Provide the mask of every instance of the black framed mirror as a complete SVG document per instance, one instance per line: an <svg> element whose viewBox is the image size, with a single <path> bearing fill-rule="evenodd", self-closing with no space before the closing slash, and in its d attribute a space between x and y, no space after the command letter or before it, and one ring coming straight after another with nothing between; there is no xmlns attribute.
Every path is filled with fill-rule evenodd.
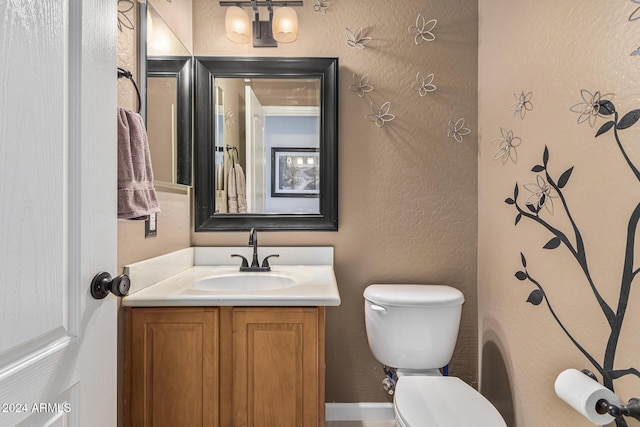
<svg viewBox="0 0 640 427"><path fill-rule="evenodd" d="M195 231L238 231L252 228L286 230L317 230L336 231L338 227L338 118L338 58L212 57L196 57L194 61L195 79L194 175Z"/></svg>
<svg viewBox="0 0 640 427"><path fill-rule="evenodd" d="M192 185L192 108L193 102L192 89L193 85L192 76L192 57L148 57L146 64L146 102L145 117L151 150L153 159L155 179L160 181L186 185Z"/></svg>

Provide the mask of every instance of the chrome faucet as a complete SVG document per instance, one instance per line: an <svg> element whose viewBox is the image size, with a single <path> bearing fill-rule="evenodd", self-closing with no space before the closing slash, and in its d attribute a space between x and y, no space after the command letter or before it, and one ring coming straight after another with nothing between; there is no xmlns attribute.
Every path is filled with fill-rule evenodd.
<svg viewBox="0 0 640 427"><path fill-rule="evenodd" d="M274 257L279 257L278 253L266 256L263 260L260 266L258 255L258 245L257 230L253 227L250 232L249 240L248 245L253 247L253 250L251 266L250 267L247 260L244 256L237 254L232 254L231 257L237 257L242 258L242 263L240 267L240 271L263 272L267 272L271 270L268 259Z"/></svg>

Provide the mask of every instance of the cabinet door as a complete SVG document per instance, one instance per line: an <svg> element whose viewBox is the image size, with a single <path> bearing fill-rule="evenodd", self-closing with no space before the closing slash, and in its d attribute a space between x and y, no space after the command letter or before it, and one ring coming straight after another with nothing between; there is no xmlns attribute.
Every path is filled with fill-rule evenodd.
<svg viewBox="0 0 640 427"><path fill-rule="evenodd" d="M219 426L218 415L219 396L218 387L218 344L219 314L217 308L134 308L129 310L129 352L126 367L130 390L124 392L129 396L126 412L129 416L126 424L133 427L151 426L155 427L198 426L215 427Z"/></svg>
<svg viewBox="0 0 640 427"><path fill-rule="evenodd" d="M319 427L325 415L320 413L320 408L324 408L324 361L319 340L324 322L321 309L315 308L233 308L233 374L232 389L233 426L246 427Z"/></svg>

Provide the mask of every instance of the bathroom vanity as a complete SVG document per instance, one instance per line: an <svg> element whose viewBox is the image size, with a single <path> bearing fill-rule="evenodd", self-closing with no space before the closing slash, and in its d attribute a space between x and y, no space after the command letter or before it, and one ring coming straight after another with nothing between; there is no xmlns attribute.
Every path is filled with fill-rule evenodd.
<svg viewBox="0 0 640 427"><path fill-rule="evenodd" d="M241 275L228 259L231 253L245 253L248 248L191 248L128 267L127 272L131 277L133 293L124 299L126 328L125 379L125 424L129 426L151 425L226 426L324 426L324 346L325 306L338 305L340 301L332 266L333 248L260 248L264 255L279 252L281 265L274 263L272 272ZM165 278L145 287L160 276ZM227 265L213 265L223 260Z"/></svg>
<svg viewBox="0 0 640 427"><path fill-rule="evenodd" d="M127 408L131 426L151 425L226 426L324 426L324 307L176 307L146 308L130 307L127 311Z"/></svg>

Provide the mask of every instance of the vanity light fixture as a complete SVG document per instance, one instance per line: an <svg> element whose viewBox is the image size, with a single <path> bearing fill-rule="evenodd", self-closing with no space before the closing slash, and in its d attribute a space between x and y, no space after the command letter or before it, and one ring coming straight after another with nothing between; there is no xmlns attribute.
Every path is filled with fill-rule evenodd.
<svg viewBox="0 0 640 427"><path fill-rule="evenodd" d="M253 47L277 47L277 42L288 43L296 41L298 32L298 21L296 11L291 7L299 7L303 5L303 1L292 1L253 0L249 1L220 1L220 6L228 8L225 17L225 28L227 37L235 43L244 44L248 43L253 38ZM269 21L260 21L260 7L266 7L269 14ZM251 25L249 17L241 8L251 7L254 14L254 20Z"/></svg>

